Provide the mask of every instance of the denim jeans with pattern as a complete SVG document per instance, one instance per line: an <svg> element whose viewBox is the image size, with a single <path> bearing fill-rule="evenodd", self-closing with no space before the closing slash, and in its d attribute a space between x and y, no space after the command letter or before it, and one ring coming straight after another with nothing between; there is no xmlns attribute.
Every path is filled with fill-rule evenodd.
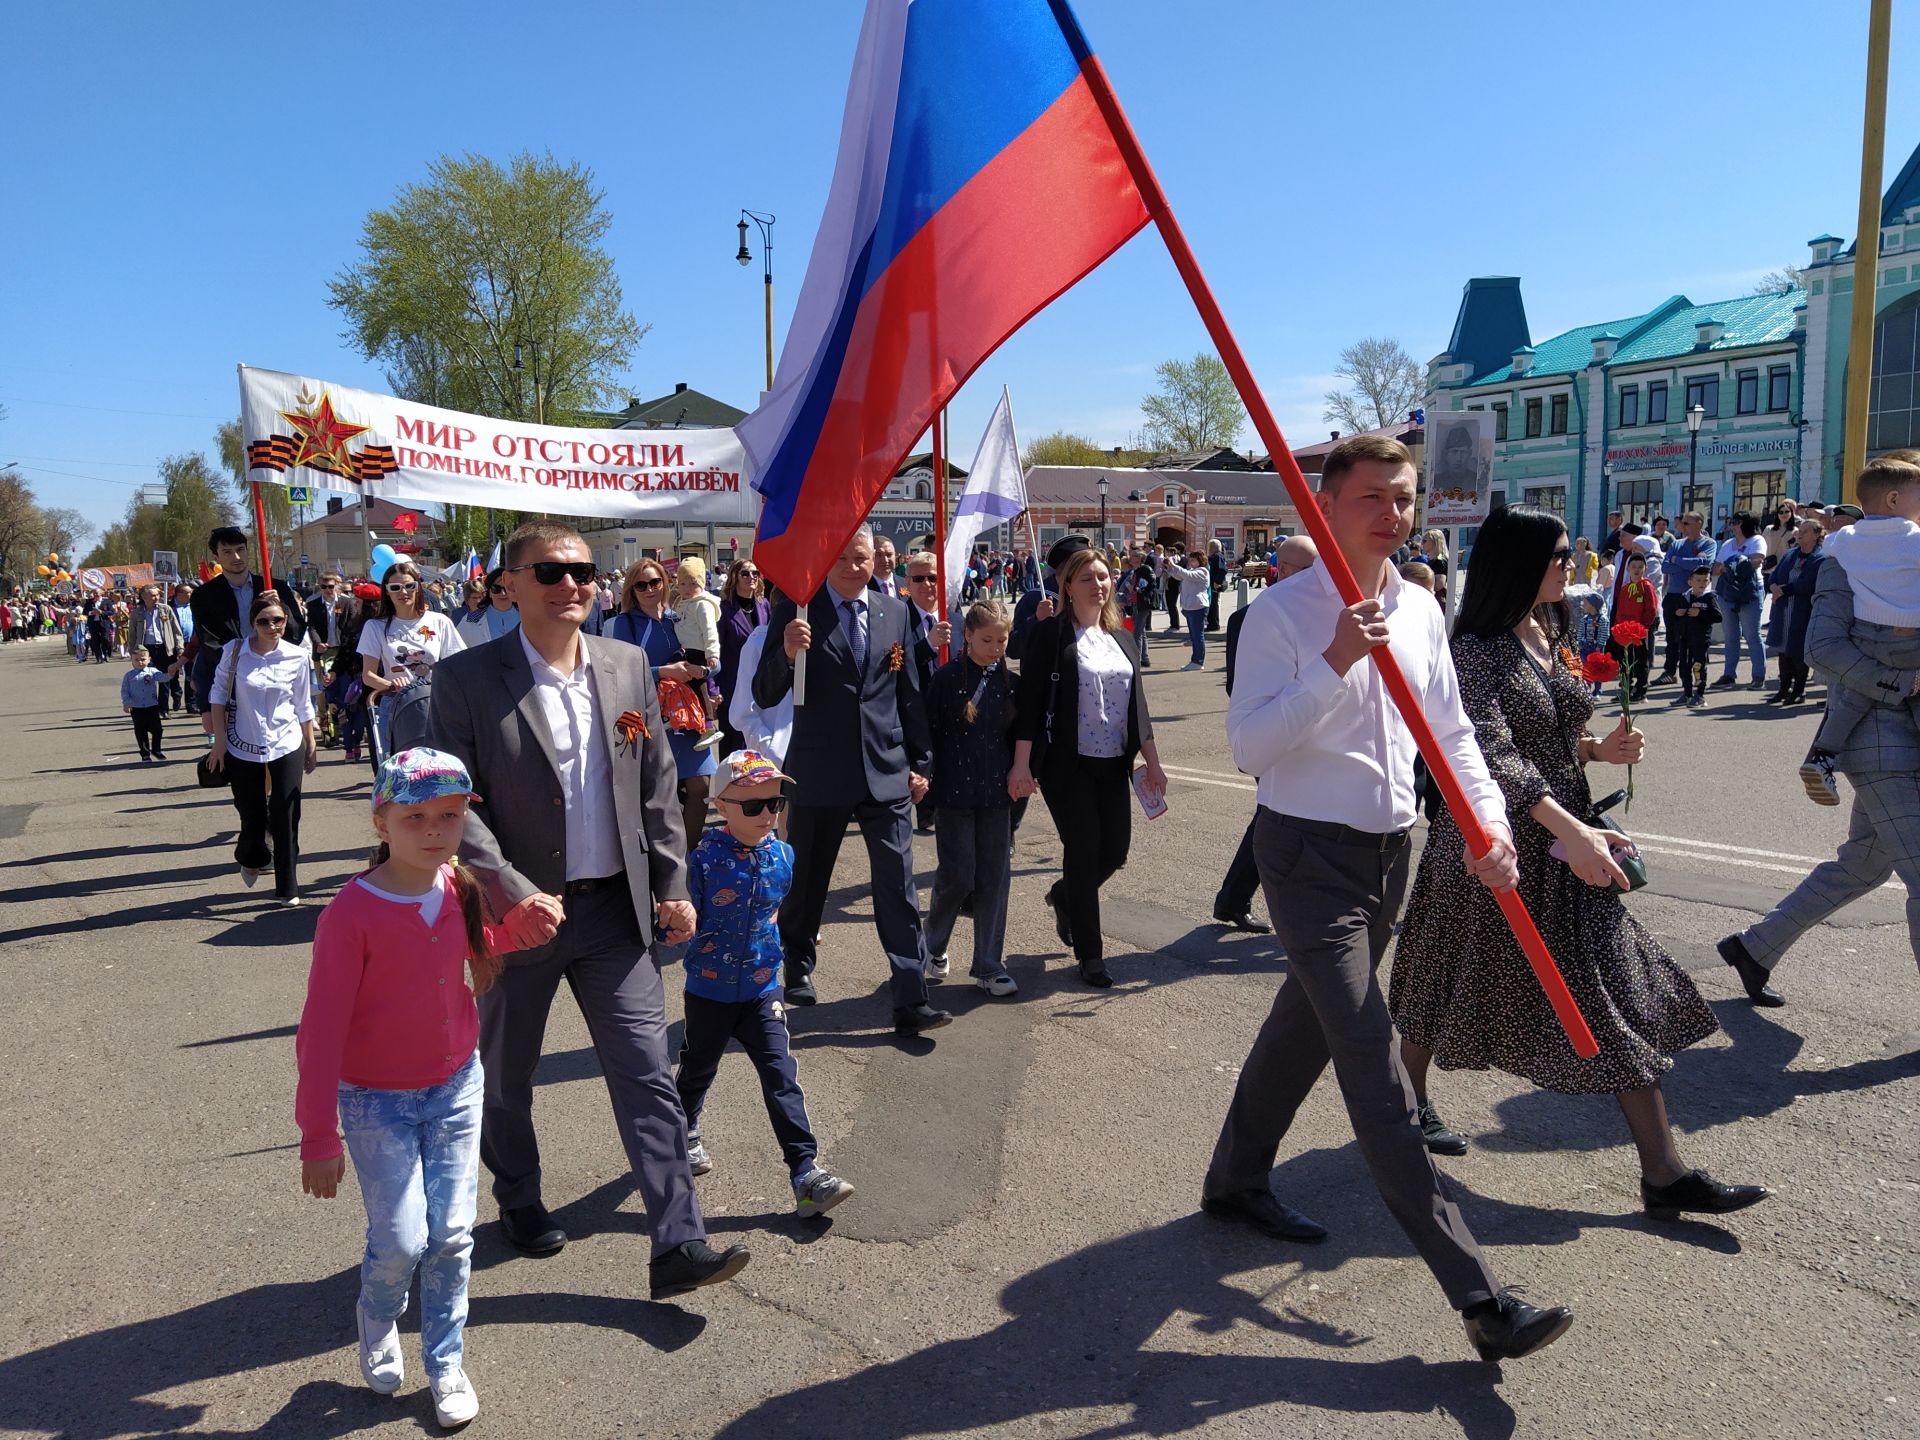
<svg viewBox="0 0 1920 1440"><path fill-rule="evenodd" d="M396 1323L405 1311L414 1271L420 1270L422 1359L430 1380L461 1369L476 1202L484 1071L477 1050L444 1085L400 1092L339 1085L339 1109L346 1145L358 1177L368 1218L366 1254L362 1260L360 1306L371 1323Z"/></svg>

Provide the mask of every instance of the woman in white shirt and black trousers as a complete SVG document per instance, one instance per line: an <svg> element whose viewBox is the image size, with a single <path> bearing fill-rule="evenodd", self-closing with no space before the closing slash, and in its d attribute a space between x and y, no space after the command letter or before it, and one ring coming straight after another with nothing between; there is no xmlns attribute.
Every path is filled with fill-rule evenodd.
<svg viewBox="0 0 1920 1440"><path fill-rule="evenodd" d="M275 872L275 898L286 905L298 905L296 878L302 778L317 766L311 654L307 647L284 639L289 610L275 590L255 596L249 607L250 638L228 642L215 667L210 694L213 745L205 762L209 770L226 772L241 822L235 853L244 883L250 887L269 867Z"/></svg>
<svg viewBox="0 0 1920 1440"><path fill-rule="evenodd" d="M1008 778L1009 794L1017 800L1040 789L1063 842L1063 876L1047 893L1061 940L1074 953L1083 981L1099 989L1112 985L1103 957L1099 904L1099 887L1126 862L1130 843L1133 800L1129 793L1135 754L1145 756L1145 789L1156 798L1164 794L1166 779L1158 760L1135 641L1122 627L1108 563L1084 542L1056 568L1065 612L1037 623L1027 640L1016 704L1014 764Z"/></svg>

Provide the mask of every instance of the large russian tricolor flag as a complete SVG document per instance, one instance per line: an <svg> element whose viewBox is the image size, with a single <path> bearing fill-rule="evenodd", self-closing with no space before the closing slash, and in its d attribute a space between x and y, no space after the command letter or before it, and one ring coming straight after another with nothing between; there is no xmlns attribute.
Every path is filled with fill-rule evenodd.
<svg viewBox="0 0 1920 1440"><path fill-rule="evenodd" d="M979 364L1012 333L1147 224L1148 212L1083 73L1093 57L1065 0L869 0L856 55L833 184L773 388L763 405L737 427L764 503L754 552L761 567L790 596L808 598L934 416Z"/></svg>

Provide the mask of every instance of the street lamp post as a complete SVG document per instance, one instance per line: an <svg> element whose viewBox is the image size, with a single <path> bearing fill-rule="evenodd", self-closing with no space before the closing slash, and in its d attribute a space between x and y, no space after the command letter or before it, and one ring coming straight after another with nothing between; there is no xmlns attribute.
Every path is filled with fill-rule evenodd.
<svg viewBox="0 0 1920 1440"><path fill-rule="evenodd" d="M1697 460L1699 432L1705 415L1704 407L1697 401L1684 412L1690 439L1689 474L1688 488L1689 498L1693 494L1697 478Z"/></svg>
<svg viewBox="0 0 1920 1440"><path fill-rule="evenodd" d="M1096 488L1098 493L1100 508L1099 530L1100 534L1099 546L1104 556L1108 547L1108 497L1110 486L1109 479L1103 474L1096 480Z"/></svg>
<svg viewBox="0 0 1920 1440"><path fill-rule="evenodd" d="M777 217L742 208L738 222L739 246L735 258L742 267L750 264L752 257L748 241L748 228L750 220L760 231L763 268L766 390L771 392L774 381L773 297L773 276L771 264L771 229Z"/></svg>
<svg viewBox="0 0 1920 1440"><path fill-rule="evenodd" d="M544 425L544 392L540 368L540 342L536 339L524 342L516 340L513 353L512 369L519 373L524 371L522 347L531 352L532 367L531 371L537 423Z"/></svg>

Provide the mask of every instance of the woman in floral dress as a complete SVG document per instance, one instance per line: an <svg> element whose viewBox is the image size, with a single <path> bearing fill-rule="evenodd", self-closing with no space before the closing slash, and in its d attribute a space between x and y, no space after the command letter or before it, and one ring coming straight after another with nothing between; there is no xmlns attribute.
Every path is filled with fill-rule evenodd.
<svg viewBox="0 0 1920 1440"><path fill-rule="evenodd" d="M1641 759L1645 738L1624 723L1600 739L1587 732L1594 702L1562 650L1570 625L1563 594L1572 550L1560 518L1543 509L1517 507L1493 513L1477 538L1451 646L1464 702L1492 775L1504 793L1519 860L1521 893L1600 1048L1590 1060L1576 1056L1492 895L1458 863L1460 837L1450 814L1435 819L1415 882L1391 975L1390 1004L1432 1150L1461 1154L1466 1142L1446 1131L1427 1098L1426 1075L1432 1060L1445 1069L1499 1069L1560 1093L1615 1095L1640 1154L1643 1207L1656 1218L1739 1210L1768 1196L1765 1187L1724 1185L1681 1163L1659 1085L1674 1053L1713 1033L1718 1023L1687 976L1630 914L1619 897L1628 884L1595 817L1584 767L1589 763L1624 764ZM1551 856L1557 840L1568 859Z"/></svg>

